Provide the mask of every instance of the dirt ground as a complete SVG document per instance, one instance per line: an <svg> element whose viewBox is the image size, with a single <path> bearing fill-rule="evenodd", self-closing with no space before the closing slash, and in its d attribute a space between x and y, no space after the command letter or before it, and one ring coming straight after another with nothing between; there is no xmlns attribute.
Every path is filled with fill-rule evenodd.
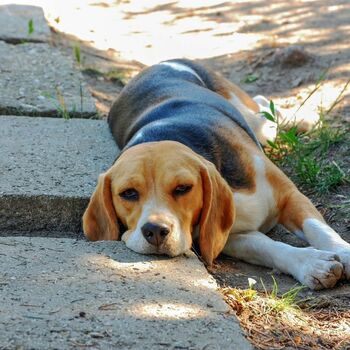
<svg viewBox="0 0 350 350"><path fill-rule="evenodd" d="M220 1L201 1L199 6L190 0L156 1L96 1L83 1L66 11L45 5L44 9L53 29L54 43L71 54L74 46L79 46L81 53L80 67L89 85L101 117L105 117L112 102L127 81L144 67L164 59L178 57L192 58L204 63L239 85L252 95L262 94L284 107L292 107L301 103L312 90L322 74L327 73L320 89L307 101L306 110L317 111L321 106L327 111L350 78L350 2L346 0L277 1L271 2L265 0L224 2ZM309 326L324 330L320 333L314 332L313 340L304 341L303 335L309 333L300 326L291 327L287 334L300 334L289 341L281 342L278 348L275 341L282 333L265 330L271 339L270 343L253 344L261 348L310 349L350 349L350 282L341 282L335 289L319 292L301 290L301 297L323 301L317 312L307 309L301 311L307 316L313 315L315 323L309 321ZM248 289L248 276L258 281L256 288L262 292L261 278L269 291L273 285L271 275L275 277L282 294L295 285L296 281L287 276L268 269L247 264L224 257L220 257L211 272L222 287ZM328 221L346 240L350 242L350 184L346 183L329 193L317 194L301 184L302 189L313 201ZM349 129L350 113L350 87L342 94L342 100L329 117L333 128ZM341 162L343 169L349 172L350 137L348 135L343 142L333 148L334 159ZM273 238L297 245L303 244L298 239L276 228L271 234ZM301 46L302 54L289 60L288 54L294 45ZM79 27L70 26L69 17L79 18ZM259 339L259 331L252 332L242 320L242 327ZM93 11L95 17L87 17ZM249 326L254 328L254 320ZM256 328L262 325L257 321ZM332 327L336 330L331 334Z"/></svg>

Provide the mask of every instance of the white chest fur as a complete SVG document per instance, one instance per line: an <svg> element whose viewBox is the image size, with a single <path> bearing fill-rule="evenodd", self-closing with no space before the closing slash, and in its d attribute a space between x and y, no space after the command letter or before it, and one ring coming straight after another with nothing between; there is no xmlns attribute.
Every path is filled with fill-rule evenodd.
<svg viewBox="0 0 350 350"><path fill-rule="evenodd" d="M276 213L277 213L275 201L272 188L266 177L265 165L263 157L256 155L254 157L254 166L256 177L256 189L254 193L234 192L234 198L236 210L236 220L232 232L237 233L252 231L268 232L276 223L277 217Z"/></svg>

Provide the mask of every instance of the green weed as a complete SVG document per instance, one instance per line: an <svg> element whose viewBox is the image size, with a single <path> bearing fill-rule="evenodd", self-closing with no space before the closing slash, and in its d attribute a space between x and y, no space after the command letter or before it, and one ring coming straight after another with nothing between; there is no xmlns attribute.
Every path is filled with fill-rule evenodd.
<svg viewBox="0 0 350 350"><path fill-rule="evenodd" d="M30 19L28 22L28 35L31 35L34 31L34 24L33 19Z"/></svg>
<svg viewBox="0 0 350 350"><path fill-rule="evenodd" d="M68 120L71 118L68 109L67 109L64 97L61 91L57 86L56 88L56 99L55 97L48 93L43 93L43 95L52 101L56 108L59 116L63 118L64 120ZM75 112L75 108L74 107L73 113Z"/></svg>
<svg viewBox="0 0 350 350"><path fill-rule="evenodd" d="M245 302L249 302L255 299L257 295L257 291L254 288L256 282L254 279L248 278L249 288L244 290L233 288L227 288L226 291L226 295L228 295L236 300L240 303Z"/></svg>
<svg viewBox="0 0 350 350"><path fill-rule="evenodd" d="M247 74L242 81L244 83L249 84L254 82L258 80L259 78L259 77L253 74Z"/></svg>
<svg viewBox="0 0 350 350"><path fill-rule="evenodd" d="M56 96L58 101L58 105L57 109L59 114L60 114L63 119L68 120L70 119L70 115L67 109L64 97L59 88L57 86L56 89Z"/></svg>
<svg viewBox="0 0 350 350"><path fill-rule="evenodd" d="M81 53L81 49L79 45L74 45L73 50L74 56L76 61L78 65L81 65L82 61Z"/></svg>
<svg viewBox="0 0 350 350"><path fill-rule="evenodd" d="M260 280L265 292L265 296L269 301L269 311L274 311L279 312L284 311L288 309L297 307L300 301L299 297L299 293L307 287L298 285L296 285L278 297L279 287L275 278L271 276L273 280L273 287L271 292L268 292L262 280Z"/></svg>
<svg viewBox="0 0 350 350"><path fill-rule="evenodd" d="M126 85L126 84L130 78L126 72L122 70L112 69L113 70L109 70L105 75L109 80L121 83L122 85Z"/></svg>
<svg viewBox="0 0 350 350"><path fill-rule="evenodd" d="M331 147L336 144L342 142L345 138L347 132L339 129L331 128L325 119L324 112L321 111L319 123L310 131L303 134L299 134L296 127L292 127L288 130L284 130L284 126L280 121L278 116L275 111L274 101L270 101L270 111L263 113L266 118L276 124L277 134L275 141L268 141L269 146L264 150L270 159L279 165L292 169L292 177L299 182L299 184L307 185L319 193L327 192L344 183L349 181L349 177L336 162L329 159Z"/></svg>
<svg viewBox="0 0 350 350"><path fill-rule="evenodd" d="M248 302L253 304L258 303L261 310L261 315L274 314L289 311L299 311L299 304L302 305L306 300L299 297L300 292L306 288L305 286L295 285L286 292L280 295L279 291L279 287L274 277L272 275L273 283L272 291L267 291L267 290L262 280L260 279L264 292L258 292L254 289L255 287L256 281L252 279L247 279L254 281L254 285L249 282L249 289L223 288L224 295L234 302L233 305L239 309L241 309L243 305L247 305Z"/></svg>
<svg viewBox="0 0 350 350"><path fill-rule="evenodd" d="M98 76L104 77L109 80L113 82L117 82L124 86L125 85L126 85L131 78L131 72L127 70L112 69L106 72L103 72L93 67L87 67L83 69L82 68L82 72L91 76L96 77L100 77Z"/></svg>

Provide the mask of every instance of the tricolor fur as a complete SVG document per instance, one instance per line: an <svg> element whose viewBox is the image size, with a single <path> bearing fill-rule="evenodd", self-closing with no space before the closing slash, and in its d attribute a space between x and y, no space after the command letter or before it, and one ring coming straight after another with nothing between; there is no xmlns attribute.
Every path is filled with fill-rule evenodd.
<svg viewBox="0 0 350 350"><path fill-rule="evenodd" d="M331 288L341 277L350 278L350 245L328 226L308 198L301 194L294 185L264 154L259 146L276 135L275 126L258 113L268 107L268 101L260 95L253 99L235 85L220 76L189 60L170 60L146 69L125 87L112 106L108 120L113 135L122 151L112 167L100 176L98 184L83 218L84 233L90 240L123 240L129 248L139 253L150 254L180 255L190 249L194 239L198 241L203 260L209 265L222 252L249 262L278 269L293 276L302 283L314 289ZM313 248L297 248L272 240L264 235L277 224L281 224L288 230L307 240ZM286 118L283 110L278 110L282 117ZM303 118L297 119L304 128Z"/></svg>

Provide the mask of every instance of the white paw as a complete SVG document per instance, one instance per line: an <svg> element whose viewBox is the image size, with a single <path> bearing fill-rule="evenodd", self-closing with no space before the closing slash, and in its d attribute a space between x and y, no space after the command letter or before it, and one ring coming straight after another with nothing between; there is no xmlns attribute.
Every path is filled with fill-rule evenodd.
<svg viewBox="0 0 350 350"><path fill-rule="evenodd" d="M335 250L335 252L339 257L342 264L344 268L343 274L343 278L350 280L350 245L345 245Z"/></svg>
<svg viewBox="0 0 350 350"><path fill-rule="evenodd" d="M343 265L338 261L340 260L338 255L332 252L322 251L311 248L305 248L302 259L300 261L300 265L295 276L301 283L312 289L317 290L328 288L332 288L342 276L343 272Z"/></svg>

